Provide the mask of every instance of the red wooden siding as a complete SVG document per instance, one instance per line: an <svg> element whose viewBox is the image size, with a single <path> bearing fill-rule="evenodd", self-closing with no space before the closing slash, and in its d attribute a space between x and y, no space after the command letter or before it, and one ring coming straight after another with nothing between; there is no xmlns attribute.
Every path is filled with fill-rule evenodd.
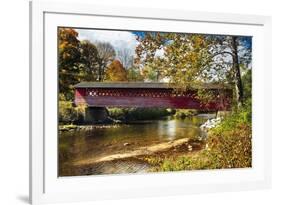
<svg viewBox="0 0 281 205"><path fill-rule="evenodd" d="M75 104L77 105L86 104L87 106L98 107L151 107L174 108L187 109L210 110L226 110L230 109L232 94L231 90L223 89L214 89L210 90L218 97L207 104L199 101L196 97L196 90L192 90L181 94L175 94L172 89L154 88L88 88L76 88L75 93Z"/></svg>

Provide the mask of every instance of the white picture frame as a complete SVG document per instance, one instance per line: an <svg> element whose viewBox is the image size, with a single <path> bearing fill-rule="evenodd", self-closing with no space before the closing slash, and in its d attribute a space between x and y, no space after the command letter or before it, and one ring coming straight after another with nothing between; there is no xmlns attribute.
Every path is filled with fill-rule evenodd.
<svg viewBox="0 0 281 205"><path fill-rule="evenodd" d="M30 134L30 203L39 204L54 202L69 202L90 200L111 199L134 197L158 196L226 191L233 191L266 188L271 187L271 42L271 18L264 16L194 12L179 10L144 9L134 8L110 7L88 4L36 1L30 3ZM57 177L57 100L57 57L56 30L58 26L74 27L143 30L187 32L220 34L249 35L253 36L253 167L248 169L195 171L111 176L63 177Z"/></svg>

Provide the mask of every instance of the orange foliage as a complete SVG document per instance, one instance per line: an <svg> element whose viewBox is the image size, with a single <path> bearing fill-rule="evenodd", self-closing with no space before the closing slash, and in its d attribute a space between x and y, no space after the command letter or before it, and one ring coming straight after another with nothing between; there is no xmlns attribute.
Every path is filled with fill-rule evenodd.
<svg viewBox="0 0 281 205"><path fill-rule="evenodd" d="M108 67L106 71L106 80L113 81L127 81L127 73L121 62L118 60L114 60Z"/></svg>

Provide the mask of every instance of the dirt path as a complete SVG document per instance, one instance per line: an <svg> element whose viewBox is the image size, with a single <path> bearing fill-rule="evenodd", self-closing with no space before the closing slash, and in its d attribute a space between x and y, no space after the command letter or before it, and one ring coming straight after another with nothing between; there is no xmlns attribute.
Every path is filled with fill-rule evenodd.
<svg viewBox="0 0 281 205"><path fill-rule="evenodd" d="M135 157L143 155L148 155L153 154L157 152L160 152L165 151L170 149L184 144L189 142L189 138L182 138L184 139L180 139L162 143L154 145L143 147L141 147L133 151L129 151L121 154L117 154L109 155L104 157L96 158L90 158L77 161L73 164L76 166L79 166L88 165L96 163L105 162L122 159L126 159L128 158Z"/></svg>

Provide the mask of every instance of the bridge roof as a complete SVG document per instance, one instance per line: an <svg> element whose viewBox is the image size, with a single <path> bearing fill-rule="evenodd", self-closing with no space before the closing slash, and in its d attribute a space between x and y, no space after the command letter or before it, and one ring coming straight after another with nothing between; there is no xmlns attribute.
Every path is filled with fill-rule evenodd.
<svg viewBox="0 0 281 205"><path fill-rule="evenodd" d="M153 82L82 82L77 84L73 87L78 88L169 88L169 84L165 83Z"/></svg>
<svg viewBox="0 0 281 205"><path fill-rule="evenodd" d="M170 84L169 86L169 83L157 82L82 82L75 85L73 86L76 88L146 88L165 89L172 88ZM203 84L195 86L194 85L194 89L230 89L230 86L228 85L215 84L211 83L205 83L207 84Z"/></svg>

